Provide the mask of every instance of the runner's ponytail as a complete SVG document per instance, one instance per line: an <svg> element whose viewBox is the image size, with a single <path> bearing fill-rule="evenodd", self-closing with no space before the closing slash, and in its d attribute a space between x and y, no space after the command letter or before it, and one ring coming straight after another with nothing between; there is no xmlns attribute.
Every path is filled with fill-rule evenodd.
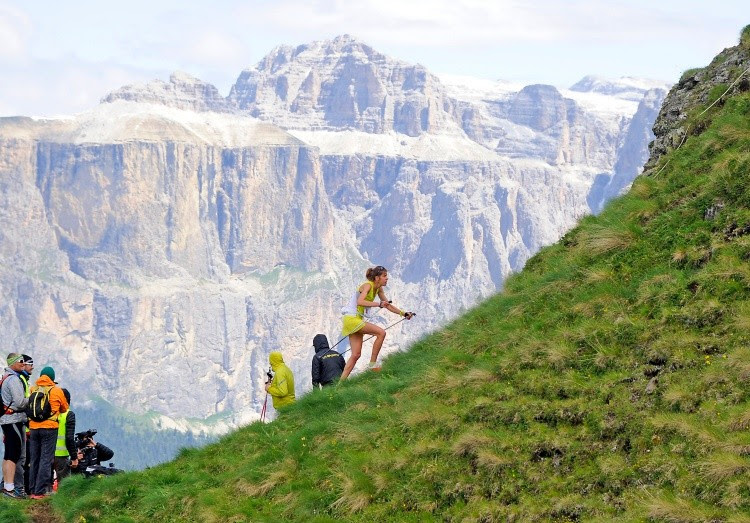
<svg viewBox="0 0 750 523"><path fill-rule="evenodd" d="M377 267L368 268L366 272L366 279L369 281L374 281L377 276L387 273L387 269L382 266L375 266Z"/></svg>

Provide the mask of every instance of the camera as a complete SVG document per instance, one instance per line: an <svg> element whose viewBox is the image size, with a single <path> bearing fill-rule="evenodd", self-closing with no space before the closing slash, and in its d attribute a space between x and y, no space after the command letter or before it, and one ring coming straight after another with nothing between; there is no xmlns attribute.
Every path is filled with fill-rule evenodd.
<svg viewBox="0 0 750 523"><path fill-rule="evenodd" d="M75 434L75 444L78 449L83 449L89 446L93 441L93 437L98 431L94 429L89 429L89 430L81 432Z"/></svg>
<svg viewBox="0 0 750 523"><path fill-rule="evenodd" d="M267 379L266 383L270 383L273 379L273 375L272 370L270 367L266 374L267 378Z"/></svg>

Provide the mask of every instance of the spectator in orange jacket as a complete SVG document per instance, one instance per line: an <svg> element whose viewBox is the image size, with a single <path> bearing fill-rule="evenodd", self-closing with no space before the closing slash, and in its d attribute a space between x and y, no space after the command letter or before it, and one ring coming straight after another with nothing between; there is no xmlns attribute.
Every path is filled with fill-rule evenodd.
<svg viewBox="0 0 750 523"><path fill-rule="evenodd" d="M51 490L53 464L59 425L58 420L59 414L66 412L69 406L62 389L56 386L54 368L47 366L40 373L40 377L36 380L36 384L31 390L31 395L29 403L30 408L34 405L35 392L48 393L48 399L51 409L51 415L40 421L35 421L30 414L29 424L30 430L30 499L43 499Z"/></svg>

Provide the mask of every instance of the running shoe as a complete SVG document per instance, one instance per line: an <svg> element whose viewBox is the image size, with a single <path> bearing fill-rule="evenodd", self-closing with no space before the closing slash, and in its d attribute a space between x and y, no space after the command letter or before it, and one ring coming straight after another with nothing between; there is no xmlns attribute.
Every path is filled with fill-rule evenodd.
<svg viewBox="0 0 750 523"><path fill-rule="evenodd" d="M16 493L15 490L7 490L4 487L1 493L5 496L14 499L24 499Z"/></svg>

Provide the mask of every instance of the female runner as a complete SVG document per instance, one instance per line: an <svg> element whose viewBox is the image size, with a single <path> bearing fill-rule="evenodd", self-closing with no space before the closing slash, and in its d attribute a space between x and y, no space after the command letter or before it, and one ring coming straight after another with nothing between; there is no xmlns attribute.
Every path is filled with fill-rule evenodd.
<svg viewBox="0 0 750 523"><path fill-rule="evenodd" d="M376 339L373 345L369 366L369 370L380 371L380 364L377 359L387 333L384 329L365 320L366 310L375 307L384 308L409 320L413 317L413 313L405 312L392 305L386 298L383 288L388 284L388 272L382 265L367 269L366 276L367 281L360 285L357 291L353 295L349 304L344 310L342 336L348 336L351 349L351 355L345 366L340 379L345 380L353 369L361 354L364 335L374 335ZM377 295L379 302L374 301Z"/></svg>

